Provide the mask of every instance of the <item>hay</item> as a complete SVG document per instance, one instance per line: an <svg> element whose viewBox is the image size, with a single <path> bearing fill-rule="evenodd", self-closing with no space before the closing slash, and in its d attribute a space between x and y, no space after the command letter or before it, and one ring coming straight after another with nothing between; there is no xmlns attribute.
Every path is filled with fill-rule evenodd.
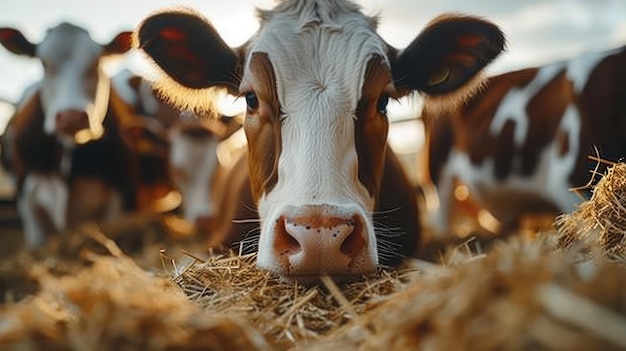
<svg viewBox="0 0 626 351"><path fill-rule="evenodd" d="M317 342L297 349L313 351L329 349L390 350L582 350L601 349L606 350L626 348L626 306L623 301L626 288L626 275L623 267L601 260L592 261L593 273L588 272L588 266L578 266L570 256L556 252L554 246L545 241L527 243L515 239L497 245L486 255L475 256L456 266L433 266L424 270L423 275L404 290L397 293L385 303Z"/></svg>
<svg viewBox="0 0 626 351"><path fill-rule="evenodd" d="M545 232L532 236L520 236L496 243L484 253L474 240L449 248L443 253L439 264L410 259L400 268L375 272L340 283L328 277L322 277L319 286L307 286L286 282L256 268L254 255L214 254L205 258L200 248L159 250L156 242L133 253L117 245L96 228L82 231L83 239L67 239L61 254L27 260L22 258L0 267L28 266L27 273L37 289L30 287L26 298L16 302L8 298L0 308L0 348L4 350L77 350L139 349L154 350L308 350L347 349L370 350L617 350L626 348L626 262L623 254L626 223L626 166L619 165L609 172L595 190L593 198L576 212L559 218L558 233ZM133 233L137 234L137 222L132 222ZM111 237L120 237L120 233L106 234Z"/></svg>
<svg viewBox="0 0 626 351"><path fill-rule="evenodd" d="M2 318L0 325L0 344L5 349L28 350L106 350L121 349L170 350L271 350L270 344L245 320L229 315L203 312L198 306L189 301L169 279L152 275L137 266L131 258L122 254L113 242L104 239L105 246L110 249L113 256L90 255L92 265L72 275L54 276L40 266L33 267L31 273L42 287L37 294L17 304L4 306L0 311Z"/></svg>
<svg viewBox="0 0 626 351"><path fill-rule="evenodd" d="M330 277L322 277L322 284L318 286L306 287L293 282L287 282L257 268L255 264L256 255L240 256L214 256L205 261L197 260L175 276L174 280L192 301L203 307L206 311L240 315L259 328L260 332L281 349L285 349L306 341L312 341L334 330L354 318L368 311L373 306L389 298L392 294L401 290L413 279L419 276L419 271L412 267L407 266L391 271L381 269L377 272L353 279L338 286Z"/></svg>
<svg viewBox="0 0 626 351"><path fill-rule="evenodd" d="M581 253L587 255L595 255L600 254L623 260L626 258L626 164L619 163L608 169L607 173L594 188L591 200L583 203L578 209L570 214L563 214L557 220L556 224L560 237L562 247L570 247L577 246Z"/></svg>

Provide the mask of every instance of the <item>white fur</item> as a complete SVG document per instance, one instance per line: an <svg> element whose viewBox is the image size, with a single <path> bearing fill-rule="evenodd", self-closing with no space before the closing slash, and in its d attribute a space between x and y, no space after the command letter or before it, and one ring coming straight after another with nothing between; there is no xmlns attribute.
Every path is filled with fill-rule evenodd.
<svg viewBox="0 0 626 351"><path fill-rule="evenodd" d="M69 192L66 184L60 176L51 175L29 174L25 179L22 191L17 200L17 207L24 227L25 239L25 246L29 248L33 248L40 245L44 242L47 231L46 222L49 220L53 227L51 230L60 231L66 228L66 214ZM43 211L44 217L39 216Z"/></svg>
<svg viewBox="0 0 626 351"><path fill-rule="evenodd" d="M371 269L377 262L376 242L370 216L375 202L358 179L358 169L354 135L354 111L361 92L366 66L369 60L375 54L386 57L386 48L384 43L375 33L372 27L372 20L357 12L343 11L342 6L356 9L353 5L331 1L296 1L279 4L279 11L262 14L265 21L260 31L249 47L248 58L255 52L263 52L268 54L276 74L278 97L285 115L281 130L282 150L278 163L278 182L270 194L265 194L259 203L259 214L263 220L259 246L258 262L260 266L271 269L276 265L272 252L275 220L282 215L287 207L309 204L328 204L349 208L366 220L367 244L366 257L357 258L354 262L366 262L354 268L355 272ZM243 76L242 91L255 86L254 78L246 68Z"/></svg>
<svg viewBox="0 0 626 351"><path fill-rule="evenodd" d="M193 223L202 216L213 216L217 214L219 205L216 198L211 193L211 180L218 166L217 149L219 141L217 137L213 136L199 140L181 134L179 130L175 128L170 135L171 142L170 157L171 166L174 173L174 180L183 197L183 215L186 220Z"/></svg>
<svg viewBox="0 0 626 351"><path fill-rule="evenodd" d="M99 77L95 70L90 74L85 74L90 68L96 66L103 50L89 35L85 30L66 24L62 24L49 30L45 38L37 47L36 54L45 64L45 75L41 83L41 101L45 116L44 129L49 135L55 133L56 115L61 111L70 109L87 112L90 122L100 122L104 116L94 116L94 109Z"/></svg>

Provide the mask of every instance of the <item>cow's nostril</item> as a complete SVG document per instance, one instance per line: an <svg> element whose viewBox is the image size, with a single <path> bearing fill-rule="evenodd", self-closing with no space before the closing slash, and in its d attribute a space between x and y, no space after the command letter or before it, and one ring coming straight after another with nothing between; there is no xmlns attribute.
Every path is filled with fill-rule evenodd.
<svg viewBox="0 0 626 351"><path fill-rule="evenodd" d="M287 223L284 217L281 217L277 222L276 238L275 243L275 248L276 252L280 255L292 255L296 253L301 250L301 246L297 239L288 232L286 227ZM288 223L291 225L293 223Z"/></svg>
<svg viewBox="0 0 626 351"><path fill-rule="evenodd" d="M361 234L363 227L361 220L357 217L353 217L353 218L345 224L349 227L350 233L346 237L342 243L340 247L340 252L347 256L353 258L360 254L365 249L367 244L364 237Z"/></svg>

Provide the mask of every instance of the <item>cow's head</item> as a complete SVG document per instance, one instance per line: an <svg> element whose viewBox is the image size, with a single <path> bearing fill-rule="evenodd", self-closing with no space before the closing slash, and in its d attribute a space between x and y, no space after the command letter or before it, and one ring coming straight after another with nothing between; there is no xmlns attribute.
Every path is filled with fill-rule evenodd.
<svg viewBox="0 0 626 351"><path fill-rule="evenodd" d="M183 198L183 217L190 223L194 223L199 232L208 233L214 229L219 215L223 183L224 171L219 165L218 150L220 142L229 137L240 128L241 124L237 118L228 116L210 119L197 117L193 115L183 114L181 121L172 127L169 134L170 146L170 163L172 178Z"/></svg>
<svg viewBox="0 0 626 351"><path fill-rule="evenodd" d="M242 47L234 49L227 46L210 24L199 15L184 11L159 13L147 18L135 31L135 42L173 81L187 90L224 87L246 98L248 106L244 127L248 141L249 175L261 222L258 256L258 266L284 276L304 280L303 276L334 275L352 275L373 270L379 262L372 216L382 180L388 125L386 110L388 101L414 91L433 96L442 96L467 91L474 77L504 49L504 36L496 26L481 19L463 16L446 16L433 21L403 52L392 49L376 32L376 20L363 15L357 5L344 1L284 1L271 11L260 11L261 29Z"/></svg>
<svg viewBox="0 0 626 351"><path fill-rule="evenodd" d="M164 155L168 161L170 178L182 196L182 215L189 223L194 224L201 233L209 233L213 228L218 214L222 189L218 187L219 177L223 176L218 160L218 145L241 128L241 116L236 117L217 115L216 110L201 116L191 112L175 109L156 92L149 81L125 68L112 77L112 85L131 111L120 134L127 144L143 155ZM166 146L161 142L167 141Z"/></svg>
<svg viewBox="0 0 626 351"><path fill-rule="evenodd" d="M44 76L40 85L40 95L44 116L44 129L46 133L57 135L64 141L72 144L74 140L85 141L102 134L102 125L108 97L108 87L99 67L101 58L108 55L124 53L131 48L131 32L121 32L110 43L103 46L95 42L86 30L69 23L63 23L48 30L42 42L35 44L26 39L19 30L11 28L0 28L0 43L12 53L39 58L43 64Z"/></svg>

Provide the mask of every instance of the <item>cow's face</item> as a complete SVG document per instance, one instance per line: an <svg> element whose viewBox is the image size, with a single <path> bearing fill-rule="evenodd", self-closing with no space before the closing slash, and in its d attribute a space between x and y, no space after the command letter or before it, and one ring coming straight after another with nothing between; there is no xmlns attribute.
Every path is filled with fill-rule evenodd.
<svg viewBox="0 0 626 351"><path fill-rule="evenodd" d="M53 134L70 143L89 140L102 134L102 122L108 101L108 85L99 68L101 58L107 55L122 53L130 49L130 32L122 32L110 43L104 46L97 44L84 29L68 23L62 23L48 31L42 42L38 44L31 43L17 30L9 28L0 28L0 42L13 53L37 57L43 64L44 76L40 83L39 90L44 116L44 131L49 134Z"/></svg>
<svg viewBox="0 0 626 351"><path fill-rule="evenodd" d="M189 222L195 224L198 230L202 232L212 230L219 214L219 208L223 191L221 179L223 175L218 156L218 149L220 142L229 137L241 127L240 121L233 117L216 118L211 120L183 114L180 121L172 127L169 134L170 146L170 164L173 181L183 196L183 217Z"/></svg>
<svg viewBox="0 0 626 351"><path fill-rule="evenodd" d="M446 17L434 22L400 55L375 33L375 19L363 16L356 5L345 2L286 1L273 10L260 13L262 28L244 47L234 50L227 47L211 26L198 16L183 12L157 14L146 20L136 32L138 45L177 83L192 90L221 85L236 91L247 100L248 108L244 126L248 141L249 177L261 220L258 259L258 266L288 277L318 276L323 274L351 275L372 270L378 262L375 225L372 220L382 177L388 125L386 107L389 98L398 97L412 90L440 96L460 89L503 49L503 34L493 25L478 19L466 17Z"/></svg>

